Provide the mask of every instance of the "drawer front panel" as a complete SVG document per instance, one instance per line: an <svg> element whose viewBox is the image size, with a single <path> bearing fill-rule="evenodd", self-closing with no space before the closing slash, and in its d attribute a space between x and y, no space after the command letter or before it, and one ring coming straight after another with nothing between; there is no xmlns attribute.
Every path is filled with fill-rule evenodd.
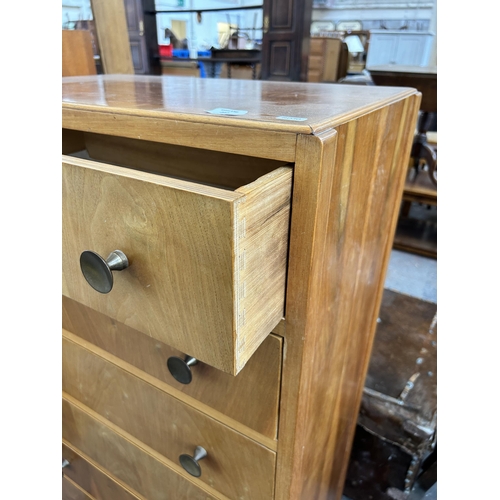
<svg viewBox="0 0 500 500"><path fill-rule="evenodd" d="M308 69L314 71L321 71L323 64L323 56L316 56L310 55L308 61Z"/></svg>
<svg viewBox="0 0 500 500"><path fill-rule="evenodd" d="M319 39L311 38L310 41L310 54L313 55L322 55L324 50L324 41L323 39Z"/></svg>
<svg viewBox="0 0 500 500"><path fill-rule="evenodd" d="M202 446L208 453L208 457L201 462L202 472L201 480L231 498L252 499L272 498L274 483L275 453L263 446L211 418L192 407L167 394L130 373L98 356L74 342L63 338L63 388L65 392L176 464L181 454L192 454L197 446Z"/></svg>
<svg viewBox="0 0 500 500"><path fill-rule="evenodd" d="M89 495L72 482L63 476L62 481L62 500L94 500L94 498Z"/></svg>
<svg viewBox="0 0 500 500"><path fill-rule="evenodd" d="M63 328L112 354L235 420L272 439L276 439L281 371L282 338L270 334L251 358L243 370L236 376L232 376L201 362L192 367L193 378L190 384L183 384L176 381L167 368L167 361L171 356L184 357L187 353L183 353L137 331L104 315L63 296ZM252 403L242 405L242 401Z"/></svg>
<svg viewBox="0 0 500 500"><path fill-rule="evenodd" d="M81 456L81 454L73 449L63 444L62 449L62 459L67 461L71 464L63 470L64 475L97 500L141 500L138 496L129 491L112 478L106 473Z"/></svg>
<svg viewBox="0 0 500 500"><path fill-rule="evenodd" d="M90 413L81 405L73 403L63 398L62 406L63 412L63 438L72 446L76 447L114 476L144 497L150 500L164 500L174 494L176 500L215 500L219 497L211 494L203 489L203 485L198 481L199 485L183 477L182 472L174 467L170 467L158 457L139 447L125 436L117 432L100 419Z"/></svg>
<svg viewBox="0 0 500 500"><path fill-rule="evenodd" d="M291 183L291 169L283 167L234 192L134 170L64 156L63 169L63 294L223 371L233 374L238 373L283 315ZM113 273L115 283L108 294L96 292L86 281L80 269L80 254L87 249L96 252L104 258L117 249L125 253L130 267Z"/></svg>

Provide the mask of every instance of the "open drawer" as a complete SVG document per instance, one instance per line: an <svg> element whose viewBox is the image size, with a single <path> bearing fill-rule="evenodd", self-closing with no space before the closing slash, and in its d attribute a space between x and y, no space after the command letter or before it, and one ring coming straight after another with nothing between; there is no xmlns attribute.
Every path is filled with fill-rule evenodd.
<svg viewBox="0 0 500 500"><path fill-rule="evenodd" d="M283 316L292 172L290 167L280 167L244 186L231 190L113 165L63 155L63 294L227 373L237 374ZM104 262L115 249L126 255L128 266L120 271L109 271Z"/></svg>

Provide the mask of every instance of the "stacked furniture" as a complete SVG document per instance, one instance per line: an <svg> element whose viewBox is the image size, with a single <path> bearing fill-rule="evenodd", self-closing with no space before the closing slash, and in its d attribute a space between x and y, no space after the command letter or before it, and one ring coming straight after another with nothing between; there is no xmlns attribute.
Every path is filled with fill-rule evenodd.
<svg viewBox="0 0 500 500"><path fill-rule="evenodd" d="M341 497L376 324L421 95L413 89L123 75L63 78L63 498L150 499L316 499Z"/></svg>
<svg viewBox="0 0 500 500"><path fill-rule="evenodd" d="M325 37L312 37L310 41L310 54L308 60L308 65L307 82L336 82L346 76L348 67L348 51L347 46L341 38Z"/></svg>

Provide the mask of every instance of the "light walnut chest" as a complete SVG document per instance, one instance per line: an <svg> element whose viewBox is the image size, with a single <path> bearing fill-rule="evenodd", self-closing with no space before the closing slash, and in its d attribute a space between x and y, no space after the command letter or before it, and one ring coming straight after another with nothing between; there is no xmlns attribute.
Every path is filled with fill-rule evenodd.
<svg viewBox="0 0 500 500"><path fill-rule="evenodd" d="M305 499L340 498L383 287L420 97L413 89L248 81L107 75L63 79L63 454L66 497L175 499ZM117 250L127 257L122 270L113 270L112 253ZM233 116L207 113L218 108L247 111ZM104 282L106 294L97 291Z"/></svg>

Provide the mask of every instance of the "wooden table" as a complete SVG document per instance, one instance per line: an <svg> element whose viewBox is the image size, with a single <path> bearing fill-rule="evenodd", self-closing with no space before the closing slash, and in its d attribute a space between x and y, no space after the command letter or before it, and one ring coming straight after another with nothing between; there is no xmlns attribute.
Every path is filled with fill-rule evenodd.
<svg viewBox="0 0 500 500"><path fill-rule="evenodd" d="M261 57L246 58L212 57L186 58L164 58L161 59L162 68L173 67L181 67L182 65L190 67L196 66L197 68L199 63L208 63L210 66L210 71L208 72L212 78L216 78L216 65L227 64L227 78L231 79L231 66L247 66L251 68L252 72L252 78L253 80L257 79L257 67L261 62Z"/></svg>
<svg viewBox="0 0 500 500"><path fill-rule="evenodd" d="M432 113L437 113L437 66L425 67L397 65L380 65L367 68L375 84L383 86L413 87L423 94L420 109Z"/></svg>
<svg viewBox="0 0 500 500"><path fill-rule="evenodd" d="M437 113L437 67L399 66L401 65L386 65L382 66L370 66L369 71L372 79L376 85L413 87L423 94L420 109L422 112L417 127L418 132L415 138L412 150L411 155L415 162L415 170L418 170L419 161L423 159L428 166L429 177L437 183L437 155L432 147L427 140L427 133L431 125L433 116Z"/></svg>
<svg viewBox="0 0 500 500"><path fill-rule="evenodd" d="M170 77L107 75L63 79L63 295L63 471L66 491L81 489L94 498L200 499L291 500L341 498L397 217L397 203L401 196L421 96L413 89Z"/></svg>

